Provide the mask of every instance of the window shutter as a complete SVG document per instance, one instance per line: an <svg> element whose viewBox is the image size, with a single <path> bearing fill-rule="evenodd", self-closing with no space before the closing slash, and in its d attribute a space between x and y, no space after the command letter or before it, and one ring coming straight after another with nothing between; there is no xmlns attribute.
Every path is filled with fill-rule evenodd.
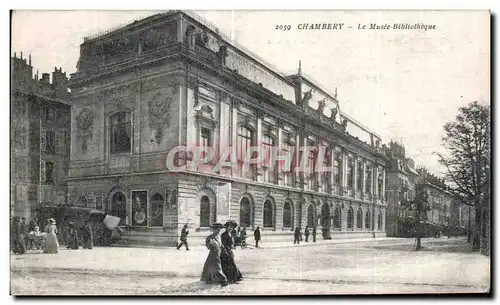
<svg viewBox="0 0 500 305"><path fill-rule="evenodd" d="M46 149L46 135L44 131L42 133L41 131L40 138L40 143L41 151L43 151L43 153Z"/></svg>
<svg viewBox="0 0 500 305"><path fill-rule="evenodd" d="M46 165L45 161L40 161L40 180L41 182L45 182L46 180Z"/></svg>
<svg viewBox="0 0 500 305"><path fill-rule="evenodd" d="M58 154L59 154L60 150L60 133L57 131L55 131L54 134L54 141L55 153Z"/></svg>

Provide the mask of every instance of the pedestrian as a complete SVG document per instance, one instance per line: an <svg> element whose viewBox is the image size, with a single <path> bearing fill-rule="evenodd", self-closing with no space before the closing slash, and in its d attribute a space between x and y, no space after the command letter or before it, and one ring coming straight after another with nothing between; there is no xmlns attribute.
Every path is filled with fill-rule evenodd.
<svg viewBox="0 0 500 305"><path fill-rule="evenodd" d="M222 269L227 278L229 283L237 283L243 279L242 275L240 271L237 267L234 260L233 243L232 233L234 232L237 225L234 221L230 221L223 226L226 228L225 232L221 234L222 247L221 250L221 261Z"/></svg>
<svg viewBox="0 0 500 305"><path fill-rule="evenodd" d="M79 249L79 243L78 232L74 225L75 225L74 222L69 222L69 235L67 249Z"/></svg>
<svg viewBox="0 0 500 305"><path fill-rule="evenodd" d="M208 236L205 241L205 246L209 249L209 253L204 266L200 280L208 284L217 283L223 287L228 285L228 281L226 275L222 272L221 257L221 249L222 245L219 234L223 226L219 223L215 223L212 225L213 233Z"/></svg>
<svg viewBox="0 0 500 305"><path fill-rule="evenodd" d="M28 248L28 239L26 235L27 233L27 229L26 218L24 217L22 217L19 226L19 237L18 237L22 253L20 254L26 253L26 252Z"/></svg>
<svg viewBox="0 0 500 305"><path fill-rule="evenodd" d="M189 233L188 229L188 225L186 224L185 224L182 229L181 232L180 242L177 247L177 250L181 250L179 249L183 246L181 245L185 245L186 249L186 251L189 251L189 247L187 241L187 237Z"/></svg>
<svg viewBox="0 0 500 305"><path fill-rule="evenodd" d="M45 241L43 247L43 253L51 254L55 254L58 253L59 245L59 244L56 233L57 231L56 223L54 219L50 218L46 227L45 231L47 232Z"/></svg>
<svg viewBox="0 0 500 305"><path fill-rule="evenodd" d="M305 242L308 242L309 234L309 228L306 226L304 234L305 234Z"/></svg>
<svg viewBox="0 0 500 305"><path fill-rule="evenodd" d="M313 226L312 233L313 241L315 244L316 240L316 226Z"/></svg>
<svg viewBox="0 0 500 305"><path fill-rule="evenodd" d="M26 253L26 248L25 244L24 239L21 233L21 225L20 220L18 216L15 216L12 221L13 236L12 241L12 249L15 254L22 254Z"/></svg>
<svg viewBox="0 0 500 305"><path fill-rule="evenodd" d="M300 237L301 233L299 227L296 227L294 233L294 244L300 244Z"/></svg>
<svg viewBox="0 0 500 305"><path fill-rule="evenodd" d="M92 226L90 222L88 221L84 224L82 237L83 243L83 248L86 249L92 249L93 247L93 237Z"/></svg>
<svg viewBox="0 0 500 305"><path fill-rule="evenodd" d="M258 244L261 239L260 227L257 227L255 231L254 232L254 237L256 244L256 248L258 248Z"/></svg>

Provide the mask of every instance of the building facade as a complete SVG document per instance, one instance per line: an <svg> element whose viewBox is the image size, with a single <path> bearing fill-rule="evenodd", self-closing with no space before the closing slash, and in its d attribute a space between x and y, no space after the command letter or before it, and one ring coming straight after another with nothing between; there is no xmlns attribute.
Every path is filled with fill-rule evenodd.
<svg viewBox="0 0 500 305"><path fill-rule="evenodd" d="M424 191L427 195L427 202L429 209L422 220L428 222L433 231L443 230L447 227L458 228L461 222L461 214L464 209L460 209L460 203L453 197L443 179L437 177L424 168L416 168L415 163L412 159L405 156L405 149L402 144L391 141L386 149L388 160L386 169L387 185L386 195L388 203L387 210L387 236L392 237L398 237L407 236L409 228L407 221L414 216L414 211L409 209L407 203L415 200L416 194Z"/></svg>
<svg viewBox="0 0 500 305"><path fill-rule="evenodd" d="M324 238L377 236L385 234L385 166L387 158L381 146L381 138L341 112L337 97L303 74L299 66L298 74L286 76L281 74L243 48L233 44L211 25L195 15L175 11L146 18L100 36L85 39L81 46L77 72L71 76L71 158L68 181L69 202L102 209L122 219L121 225L130 229L127 238L135 242L174 245L184 224L188 224L192 230L191 238L202 240L213 222L222 222L232 219L248 229L260 227L266 240L290 239L295 227L316 226ZM251 147L261 148L259 157L272 155L273 147L278 147L278 155L292 155L286 162L256 162L247 166ZM213 149L215 158L201 166L198 153L200 149ZM166 166L166 160L172 160L175 170ZM224 160L229 166L217 167ZM313 147L309 150L298 151L304 147ZM288 164L292 171L283 170Z"/></svg>
<svg viewBox="0 0 500 305"><path fill-rule="evenodd" d="M67 200L67 184L66 180L69 167L70 120L71 116L69 103L68 78L62 70L55 68L50 82L50 73L43 73L39 80L38 73L33 77L33 68L30 55L28 61L21 54L19 59L15 53L11 60L11 190L10 199L11 215L23 217L30 219L35 217L37 209L43 206L55 206L65 204Z"/></svg>

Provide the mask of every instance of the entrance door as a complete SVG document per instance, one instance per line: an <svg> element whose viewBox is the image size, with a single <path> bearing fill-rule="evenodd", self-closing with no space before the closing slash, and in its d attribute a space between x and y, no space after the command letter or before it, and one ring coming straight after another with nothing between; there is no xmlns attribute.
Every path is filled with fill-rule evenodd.
<svg viewBox="0 0 500 305"><path fill-rule="evenodd" d="M118 192L113 195L111 202L111 206L108 213L113 216L120 217L120 219L119 226L123 226L126 225L126 219L127 215L126 208L126 198L124 194L120 192Z"/></svg>

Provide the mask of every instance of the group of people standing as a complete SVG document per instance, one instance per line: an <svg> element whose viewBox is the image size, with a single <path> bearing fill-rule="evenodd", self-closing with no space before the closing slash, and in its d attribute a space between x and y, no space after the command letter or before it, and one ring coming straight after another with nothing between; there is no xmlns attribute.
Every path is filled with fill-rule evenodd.
<svg viewBox="0 0 500 305"><path fill-rule="evenodd" d="M224 225L220 223L216 223L212 225L213 233L208 236L205 241L206 247L210 250L204 266L201 277L201 281L210 284L215 283L219 284L223 287L229 284L236 284L244 278L235 263L233 250L234 242L233 238L237 223L231 220ZM222 228L225 228L225 232L219 235Z"/></svg>
<svg viewBox="0 0 500 305"><path fill-rule="evenodd" d="M26 224L26 217L19 218L18 216L12 218L11 225L11 249L16 254L24 254L32 247L31 243L38 238L43 237L43 245L41 246L43 253L52 254L58 253L59 248L59 244L57 236L57 228L55 220L52 218L48 219L45 228L44 233L41 233L38 226L35 221L31 221L29 225Z"/></svg>
<svg viewBox="0 0 500 305"><path fill-rule="evenodd" d="M93 249L93 233L92 226L90 222L86 222L83 226L78 226L73 222L69 222L69 237L67 247L67 249L79 249L80 244L85 249Z"/></svg>
<svg viewBox="0 0 500 305"><path fill-rule="evenodd" d="M296 227L294 233L294 244L300 244L300 240L302 240L302 236L299 227ZM309 241L310 231L309 227L306 226L305 231L304 229L305 242L307 242ZM313 226L312 229L312 234L313 242L316 242L316 227Z"/></svg>

